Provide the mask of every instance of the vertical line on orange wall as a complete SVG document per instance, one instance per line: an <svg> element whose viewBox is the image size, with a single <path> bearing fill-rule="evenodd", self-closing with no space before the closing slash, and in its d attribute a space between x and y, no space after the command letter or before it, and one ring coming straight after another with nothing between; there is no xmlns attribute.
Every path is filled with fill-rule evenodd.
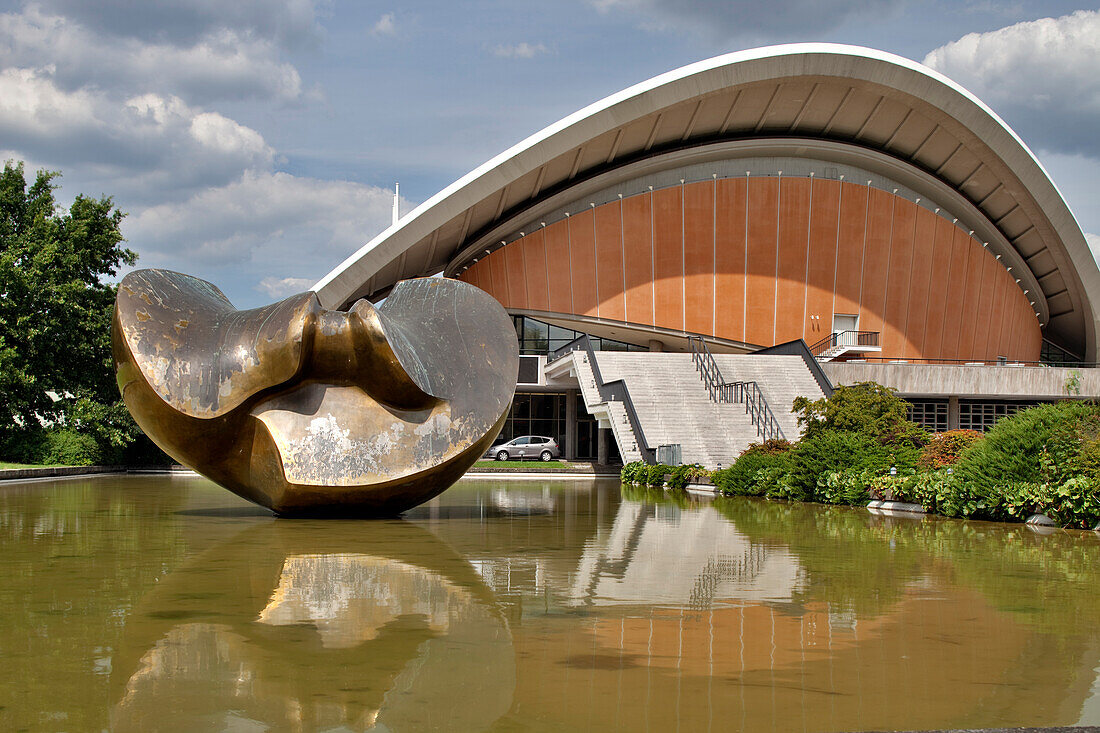
<svg viewBox="0 0 1100 733"><path fill-rule="evenodd" d="M830 333L832 333L833 325L832 321L836 310L836 295L837 273L839 265L839 254L840 248L839 235L842 216L843 182L838 187L838 203L837 208L838 216L836 233L834 247L834 280L832 290L832 303L830 315Z"/></svg>
<svg viewBox="0 0 1100 733"><path fill-rule="evenodd" d="M653 243L653 238L657 236L657 225L653 221L653 187L649 186L649 193L649 308L649 321L651 325L657 325L657 245Z"/></svg>
<svg viewBox="0 0 1100 733"><path fill-rule="evenodd" d="M747 343L747 286L749 277L748 266L748 252L749 248L748 231L748 222L749 218L748 203L748 191L750 183L750 177L746 172L745 185L744 228L744 246L743 287L742 343Z"/></svg>
<svg viewBox="0 0 1100 733"><path fill-rule="evenodd" d="M959 233L957 220L952 227L950 243L948 249L948 266L947 275L944 281L944 291L943 296L944 308L944 312L940 330L941 335L940 340L940 358L955 358L958 352L953 352L951 357L945 357L947 351L943 342L943 335L946 331L947 322L951 304L948 301L951 286L953 270L955 245L956 239ZM963 271L965 276L965 264Z"/></svg>
<svg viewBox="0 0 1100 733"><path fill-rule="evenodd" d="M920 209L919 204L915 204L917 207L914 218L913 225L913 244L911 248L909 269L910 275L910 279L905 298L905 316L902 329L904 348L900 357L905 357L908 353L908 322L912 304L909 299L909 295L912 291L912 280L913 262L917 248L917 241L916 237L917 227L920 217Z"/></svg>
<svg viewBox="0 0 1100 733"><path fill-rule="evenodd" d="M1005 301L1006 309L1006 315L1009 319L1009 330L1008 337L1006 341L1006 354L1010 360L1019 360L1018 351L1015 347L1015 338L1018 319L1016 315L1017 310L1014 305L1012 287L1016 283L1012 282L1009 286L1006 292L1006 297ZM1010 306L1011 301L1013 305Z"/></svg>
<svg viewBox="0 0 1100 733"><path fill-rule="evenodd" d="M812 172L810 176L809 209L807 228L804 285L804 308L802 332L804 338L807 333L807 322L809 299L809 285L810 251L812 220L814 207L813 205L814 201L812 192L814 180Z"/></svg>
<svg viewBox="0 0 1100 733"><path fill-rule="evenodd" d="M865 202L865 218L861 256L860 285L857 312L857 317L862 317L863 304L862 300L864 280L867 233L869 226L870 198L870 189L869 187L864 198Z"/></svg>
<svg viewBox="0 0 1100 733"><path fill-rule="evenodd" d="M782 189L782 174L780 170L777 191L776 238L776 255L775 264L773 300L773 336L770 345L775 345L776 340L777 326L779 265L780 253L781 213Z"/></svg>
<svg viewBox="0 0 1100 733"><path fill-rule="evenodd" d="M712 290L712 319L711 336L717 336L717 319L716 315L717 307L717 225L717 175L712 177L712 280L711 284Z"/></svg>
<svg viewBox="0 0 1100 733"><path fill-rule="evenodd" d="M620 193L619 198L620 228L619 230L620 238L620 253L622 277L622 286L624 311L624 321L630 322L629 314L627 310L627 300L626 296L627 292L625 272L625 229L622 197Z"/></svg>
<svg viewBox="0 0 1100 733"><path fill-rule="evenodd" d="M887 247L887 261L885 271L885 281L882 311L881 310L882 319L881 334L885 334L887 322L886 320L888 304L890 273L894 240L893 239L893 232L896 210L896 203L898 198L895 193L891 198L891 203L890 222ZM868 194L868 208L870 208L870 200L871 192L869 189Z"/></svg>
<svg viewBox="0 0 1100 733"><path fill-rule="evenodd" d="M530 300L530 290L529 286L526 262L526 256L530 246L529 241L524 241L519 251L520 255L523 277L524 309L530 309L531 305Z"/></svg>
<svg viewBox="0 0 1100 733"><path fill-rule="evenodd" d="M685 251L686 245L685 241L686 237L685 230L685 184L684 179L681 179L681 187L680 191L681 205L681 283L682 294L681 301L682 331L686 332L686 312L687 308L686 287L686 258Z"/></svg>
<svg viewBox="0 0 1100 733"><path fill-rule="evenodd" d="M596 228L596 223L595 206L590 206L592 217L593 255L593 270L595 294L596 312L596 317L600 318L600 304L601 302L599 290L598 244Z"/></svg>
<svg viewBox="0 0 1100 733"><path fill-rule="evenodd" d="M545 226L541 230L543 249L544 267L543 269L546 281L547 305L547 309L548 311L552 310L550 304L549 265L547 247L547 242L545 236Z"/></svg>
<svg viewBox="0 0 1100 733"><path fill-rule="evenodd" d="M979 281L977 305L974 313L980 313L982 299L984 296L984 276L987 269L983 260ZM984 328L988 334L988 323L986 324L977 324L975 328L975 337L974 342L971 347L976 355L974 359L986 360L986 353L984 349L979 353L976 347L977 343L977 330L979 326ZM983 245L983 252L985 256L991 257L987 249ZM988 345L988 336L985 344Z"/></svg>
<svg viewBox="0 0 1100 733"><path fill-rule="evenodd" d="M959 305L959 312L964 319L966 315L962 308L966 302L965 290L969 285L966 281L966 277L969 272L969 257L977 242L968 234L965 247L965 257L963 265L963 284L964 289L962 301ZM962 358L960 354L962 330L960 326L956 337L956 341L953 353L956 359ZM945 323L947 317L945 312Z"/></svg>
<svg viewBox="0 0 1100 733"><path fill-rule="evenodd" d="M576 309L574 304L573 287L573 280L574 276L572 268L572 255L571 232L571 217L567 216L567 244L569 271L570 297L570 313L576 315Z"/></svg>

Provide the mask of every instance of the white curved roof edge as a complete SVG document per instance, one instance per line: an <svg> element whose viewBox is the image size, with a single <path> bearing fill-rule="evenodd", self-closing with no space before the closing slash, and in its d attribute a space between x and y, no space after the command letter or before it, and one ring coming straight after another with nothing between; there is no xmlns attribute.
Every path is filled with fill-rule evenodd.
<svg viewBox="0 0 1100 733"><path fill-rule="evenodd" d="M818 53L875 60L907 69L927 77L949 88L980 109L1019 145L1044 176L1080 231L1080 226L1060 191L1031 149L1001 117L967 89L939 72L913 60L884 51L854 45L814 42L775 45L733 52L692 63L645 80L588 105L522 140L460 178L427 200L355 251L310 289L318 293L367 254L446 200L526 151L536 147L555 135L620 103L662 87L707 71L744 62L786 56Z"/></svg>

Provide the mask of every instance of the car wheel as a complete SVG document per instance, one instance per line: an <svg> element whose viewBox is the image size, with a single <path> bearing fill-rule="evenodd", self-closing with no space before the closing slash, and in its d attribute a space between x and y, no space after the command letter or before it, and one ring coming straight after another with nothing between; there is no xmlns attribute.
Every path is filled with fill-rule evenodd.
<svg viewBox="0 0 1100 733"><path fill-rule="evenodd" d="M552 459L552 455L550 451L544 450L540 455L541 461L546 462L550 461Z"/></svg>
<svg viewBox="0 0 1100 733"><path fill-rule="evenodd" d="M509 458L509 453L505 450L500 450L496 455L496 459L499 461L507 461Z"/></svg>

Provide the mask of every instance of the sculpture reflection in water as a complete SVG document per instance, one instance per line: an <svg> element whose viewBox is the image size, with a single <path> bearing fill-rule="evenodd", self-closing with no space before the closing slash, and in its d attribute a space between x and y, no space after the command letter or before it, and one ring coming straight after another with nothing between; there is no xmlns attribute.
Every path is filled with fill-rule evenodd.
<svg viewBox="0 0 1100 733"><path fill-rule="evenodd" d="M112 729L118 731L236 729L306 730L484 730L510 709L515 683L515 658L509 628L493 597L469 564L428 532L401 522L373 526L371 538L361 538L355 525L326 525L323 539L316 527L298 523L259 526L241 533L163 579L129 616L122 648L112 661Z"/></svg>
<svg viewBox="0 0 1100 733"><path fill-rule="evenodd" d="M512 323L501 306L482 290L458 281L430 278L399 282L379 307L361 299L347 311L325 310L311 291L262 308L238 311L214 285L193 277L165 270L141 270L124 277L117 295L112 342L118 382L126 405L143 431L168 454L243 497L283 514L358 513L393 515L436 496L456 481L490 447L508 414L518 370L518 348Z"/></svg>

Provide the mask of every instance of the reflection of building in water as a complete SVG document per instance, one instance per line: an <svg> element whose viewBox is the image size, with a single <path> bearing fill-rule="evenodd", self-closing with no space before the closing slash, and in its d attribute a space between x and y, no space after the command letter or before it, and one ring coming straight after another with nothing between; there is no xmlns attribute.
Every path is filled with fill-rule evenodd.
<svg viewBox="0 0 1100 733"><path fill-rule="evenodd" d="M443 634L448 630L450 615L462 612L469 602L469 593L420 568L390 559L358 554L294 555L285 560L278 585L258 619L260 623L281 626L309 623L316 627L325 648L347 648L375 638L381 628L402 616L415 615L425 617L429 629Z"/></svg>
<svg viewBox="0 0 1100 733"><path fill-rule="evenodd" d="M797 558L785 548L755 545L731 523L712 511L682 511L674 505L649 505L633 502L620 504L610 534L591 538L586 546L572 586L571 597L575 602L592 605L673 603L694 608L708 608L716 600L790 602L803 577Z"/></svg>

